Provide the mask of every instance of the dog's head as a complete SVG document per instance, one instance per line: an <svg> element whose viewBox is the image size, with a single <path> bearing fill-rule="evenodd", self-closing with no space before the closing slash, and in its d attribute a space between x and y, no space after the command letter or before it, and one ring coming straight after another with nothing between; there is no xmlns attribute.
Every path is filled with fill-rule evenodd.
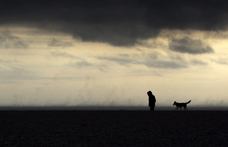
<svg viewBox="0 0 228 147"><path fill-rule="evenodd" d="M176 101L174 101L173 105L176 105Z"/></svg>

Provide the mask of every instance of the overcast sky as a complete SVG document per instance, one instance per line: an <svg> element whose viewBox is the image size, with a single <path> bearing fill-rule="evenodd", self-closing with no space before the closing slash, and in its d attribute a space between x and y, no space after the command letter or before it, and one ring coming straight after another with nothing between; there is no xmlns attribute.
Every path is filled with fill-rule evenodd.
<svg viewBox="0 0 228 147"><path fill-rule="evenodd" d="M179 0L154 2L145 0L96 0L70 1L50 0L33 2L29 1L13 1L9 0L0 3L0 106L86 106L90 105L97 106L148 106L148 100L147 91L151 90L157 99L156 106L171 106L173 101L184 102L191 100L191 106L227 106L228 66L228 4L217 1L198 1L184 2Z"/></svg>

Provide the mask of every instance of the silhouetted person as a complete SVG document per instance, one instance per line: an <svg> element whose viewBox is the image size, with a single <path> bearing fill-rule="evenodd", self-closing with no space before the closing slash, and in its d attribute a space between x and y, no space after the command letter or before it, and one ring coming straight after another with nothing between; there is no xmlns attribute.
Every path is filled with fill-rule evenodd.
<svg viewBox="0 0 228 147"><path fill-rule="evenodd" d="M151 91L148 91L147 93L149 97L149 103L150 111L154 111L156 99L154 95L153 95Z"/></svg>

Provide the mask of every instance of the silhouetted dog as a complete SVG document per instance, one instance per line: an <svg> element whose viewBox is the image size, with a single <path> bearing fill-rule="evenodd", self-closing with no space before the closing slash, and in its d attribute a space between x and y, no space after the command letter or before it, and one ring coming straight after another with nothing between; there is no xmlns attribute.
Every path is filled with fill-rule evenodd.
<svg viewBox="0 0 228 147"><path fill-rule="evenodd" d="M185 107L183 108L188 110L187 107L187 103L188 105L191 101L190 99L188 102L184 103L179 103L175 101L174 101L173 105L176 105L177 108L175 109L176 111L179 107L182 111L181 107Z"/></svg>

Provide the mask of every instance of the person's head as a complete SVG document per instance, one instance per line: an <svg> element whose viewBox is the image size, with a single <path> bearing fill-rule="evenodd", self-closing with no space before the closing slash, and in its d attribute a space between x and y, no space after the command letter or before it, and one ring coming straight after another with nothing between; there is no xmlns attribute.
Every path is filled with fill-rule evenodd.
<svg viewBox="0 0 228 147"><path fill-rule="evenodd" d="M148 96L152 96L153 95L151 91L149 91L147 92Z"/></svg>

